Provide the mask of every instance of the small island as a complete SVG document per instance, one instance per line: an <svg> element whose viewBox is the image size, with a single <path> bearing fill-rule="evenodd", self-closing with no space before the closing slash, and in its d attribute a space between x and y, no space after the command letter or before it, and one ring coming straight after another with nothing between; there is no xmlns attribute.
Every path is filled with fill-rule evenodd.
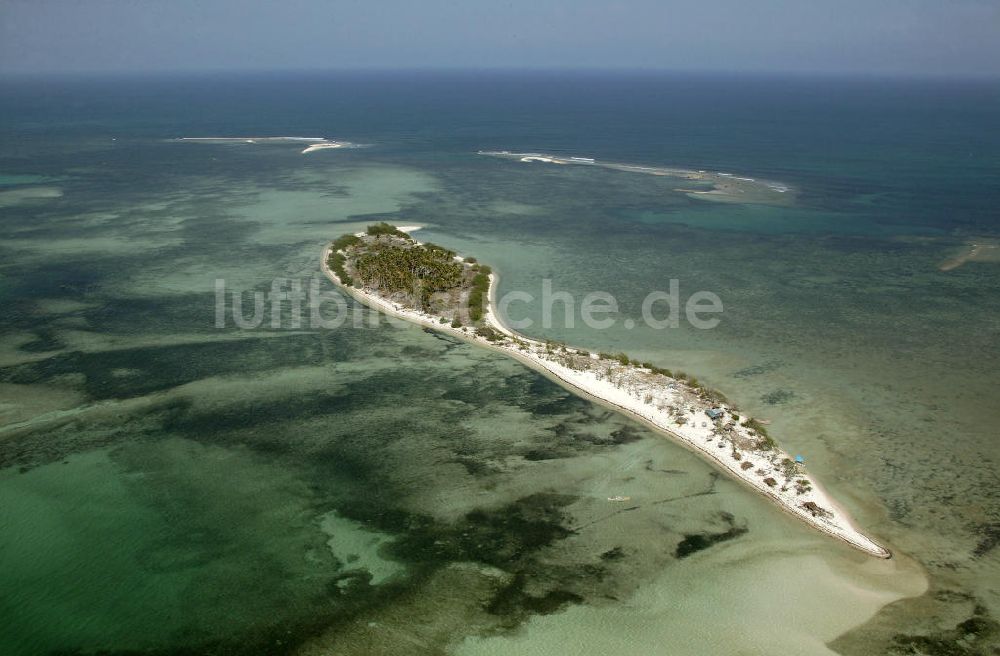
<svg viewBox="0 0 1000 656"><path fill-rule="evenodd" d="M862 533L848 516L805 470L802 464L780 449L761 423L743 414L716 391L708 389L689 376L647 363L634 361L625 354L593 353L558 342L533 340L507 328L494 311L497 276L490 267L438 245L416 241L403 229L381 222L360 233L344 235L325 247L321 265L324 274L353 298L372 309L500 351L549 376L573 392L599 401L696 450L728 473L747 484L811 526L872 556L889 559L891 552Z"/></svg>

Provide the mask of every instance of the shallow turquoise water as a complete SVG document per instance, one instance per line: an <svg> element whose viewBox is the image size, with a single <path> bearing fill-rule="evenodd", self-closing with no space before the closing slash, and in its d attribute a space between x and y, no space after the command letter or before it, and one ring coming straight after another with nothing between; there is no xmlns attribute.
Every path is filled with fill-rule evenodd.
<svg viewBox="0 0 1000 656"><path fill-rule="evenodd" d="M677 653L718 653L734 647L819 653L883 654L906 649L906 634L934 634L947 645L958 622L997 615L996 380L1000 307L998 265L972 262L945 275L936 266L973 235L996 236L997 90L994 86L669 78L529 78L501 75L485 83L465 76L238 79L5 83L0 173L14 190L57 186L62 196L18 197L4 207L0 295L9 311L0 321L0 579L4 653L128 651L244 653L389 652L404 644L460 653L546 653L569 636L591 646L642 654L667 640ZM273 278L313 277L324 241L375 219L427 225L426 238L475 255L501 271L501 289L539 293L542 278L569 292L614 291L621 309L611 330L537 326L525 332L602 350L619 350L695 374L759 416L899 557L876 564L791 521L687 452L497 356L407 327L238 331L214 329L214 281L224 277L231 289L268 289ZM704 202L676 192L672 180L589 169L530 166L475 156L480 147L565 152L620 161L724 170L785 181L800 190L796 205L781 208ZM725 302L716 330L625 328L647 294L673 278L688 292L711 289ZM170 142L171 137L222 134L323 134L372 147L302 156L295 146L240 147ZM690 558L676 557L688 536L728 537ZM631 495L637 508L623 513L608 497ZM782 594L772 594L774 579L792 569ZM538 305L521 305L520 313L539 320ZM729 628L705 631L706 617Z"/></svg>

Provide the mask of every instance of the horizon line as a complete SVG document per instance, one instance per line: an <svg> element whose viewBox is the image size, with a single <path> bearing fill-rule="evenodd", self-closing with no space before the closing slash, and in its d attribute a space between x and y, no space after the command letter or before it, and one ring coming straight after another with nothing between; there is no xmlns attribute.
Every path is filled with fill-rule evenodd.
<svg viewBox="0 0 1000 656"><path fill-rule="evenodd" d="M870 80L982 81L1000 81L1000 73L974 72L958 73L936 72L887 71L819 70L722 69L673 69L669 68L612 66L603 67L481 66L455 67L451 66L399 67L360 67L228 69L224 68L131 70L120 69L42 70L36 71L0 70L0 79L61 78L127 78L144 77L157 78L187 76L192 77L287 75L351 74L358 75L412 74L416 75L448 74L595 75L634 75L692 77L816 78Z"/></svg>

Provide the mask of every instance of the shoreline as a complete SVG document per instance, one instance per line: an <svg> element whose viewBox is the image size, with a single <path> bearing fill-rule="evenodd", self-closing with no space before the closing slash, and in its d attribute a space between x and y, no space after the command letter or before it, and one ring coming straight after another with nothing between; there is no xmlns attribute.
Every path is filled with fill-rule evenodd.
<svg viewBox="0 0 1000 656"><path fill-rule="evenodd" d="M671 427L671 415L649 404L648 395L646 401L594 375L592 371L581 372L539 355L545 352L546 345L509 329L495 313L498 275L491 272L484 322L495 330L526 345L520 346L494 343L464 328L456 328L441 323L438 317L411 309L355 287L344 285L327 264L333 245L328 243L322 252L321 270L328 279L361 304L390 316L504 353L574 393L634 419L656 432L709 459L713 464L770 500L783 510L819 531L871 556L886 559L892 556L890 551L861 532L847 513L814 479L808 477L811 488L806 493L780 492L765 484L761 471L770 472L778 456L789 456L777 447L769 459L756 452L744 452L739 459L724 457L731 452L722 448L722 442L714 443L711 421L701 408L700 414L691 408L694 418L689 427L686 418L683 426ZM828 510L829 516L814 514L802 504L808 501ZM746 461L751 463L751 469L741 468Z"/></svg>

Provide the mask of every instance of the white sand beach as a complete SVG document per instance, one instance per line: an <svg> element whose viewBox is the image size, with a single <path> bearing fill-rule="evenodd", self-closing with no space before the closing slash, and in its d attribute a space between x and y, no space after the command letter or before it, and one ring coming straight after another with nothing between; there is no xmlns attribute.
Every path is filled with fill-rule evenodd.
<svg viewBox="0 0 1000 656"><path fill-rule="evenodd" d="M792 476L787 473L790 455L776 448L770 450L738 449L734 442L725 440L716 432L714 419L707 414L709 410L721 411L736 420L736 429L750 440L751 431L741 424L746 419L723 404L710 404L695 398L683 381L650 375L650 371L634 364L624 365L591 355L595 365L582 369L567 366L565 355L552 351L550 346L510 330L495 313L497 280L496 274L491 274L488 305L484 314L485 323L511 339L499 344L477 335L470 327L455 328L441 322L438 316L410 308L379 296L371 291L344 285L327 264L332 249L330 244L322 252L321 269L329 279L362 304L389 315L505 353L547 376L573 392L612 408L640 421L654 430L692 449L735 478L744 482L788 512L818 530L872 556L890 558L890 551L864 534L847 514L799 464L794 464ZM579 357L580 351L567 347L565 353ZM794 484L807 480L806 486Z"/></svg>

